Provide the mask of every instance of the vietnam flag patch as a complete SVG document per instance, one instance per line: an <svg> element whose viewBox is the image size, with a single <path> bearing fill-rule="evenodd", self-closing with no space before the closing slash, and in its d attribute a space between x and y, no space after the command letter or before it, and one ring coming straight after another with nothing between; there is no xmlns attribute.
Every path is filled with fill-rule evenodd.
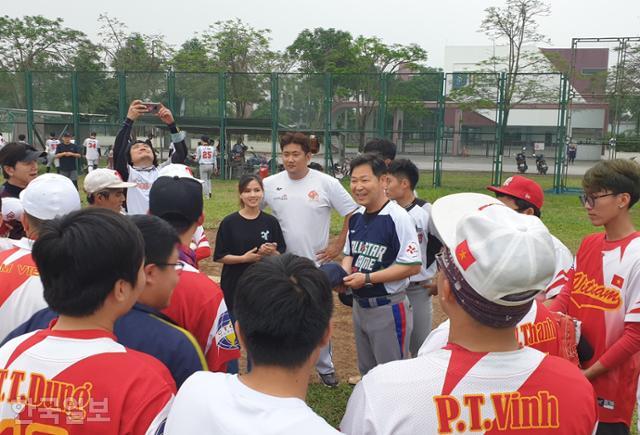
<svg viewBox="0 0 640 435"><path fill-rule="evenodd" d="M618 275L616 274L614 274L614 275L611 282L612 285L620 289L621 289L624 283L624 279Z"/></svg>
<svg viewBox="0 0 640 435"><path fill-rule="evenodd" d="M456 257L461 267L466 271L476 260L471 253L469 249L468 242L465 240L456 247L455 252Z"/></svg>

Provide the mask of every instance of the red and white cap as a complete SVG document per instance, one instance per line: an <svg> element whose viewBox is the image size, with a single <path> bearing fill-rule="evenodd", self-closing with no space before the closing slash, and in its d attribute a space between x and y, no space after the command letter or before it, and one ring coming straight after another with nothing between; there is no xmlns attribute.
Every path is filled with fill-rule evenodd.
<svg viewBox="0 0 640 435"><path fill-rule="evenodd" d="M87 194L92 194L109 189L129 188L137 185L134 183L128 182L124 182L118 172L114 170L105 168L99 168L88 173L84 180L84 189Z"/></svg>
<svg viewBox="0 0 640 435"><path fill-rule="evenodd" d="M10 197L2 198L2 220L7 222L14 221L19 221L23 214L23 209L21 201L17 198Z"/></svg>
<svg viewBox="0 0 640 435"><path fill-rule="evenodd" d="M464 304L470 305L472 309L482 309L493 308L498 315L502 309L510 317L509 308L521 307L533 300L538 292L544 290L553 276L555 268L555 251L551 235L545 225L536 217L517 213L490 196L476 193L461 193L446 196L434 201L432 209L432 220L440 239L449 251L453 270L467 285L452 286L457 296L463 296Z"/></svg>
<svg viewBox="0 0 640 435"><path fill-rule="evenodd" d="M544 194L540 185L533 180L519 175L515 175L505 180L502 186L498 187L492 186L487 186L487 189L494 192L510 196L527 201L535 206L539 209L541 209L544 201Z"/></svg>
<svg viewBox="0 0 640 435"><path fill-rule="evenodd" d="M25 213L36 218L43 220L50 220L80 209L81 207L80 197L76 188L69 178L63 176L58 174L43 174L33 179L20 194L20 199Z"/></svg>
<svg viewBox="0 0 640 435"><path fill-rule="evenodd" d="M159 173L159 177L167 176L175 178L185 178L194 180L203 185L204 181L194 177L193 173L190 167L183 164L170 164L160 169Z"/></svg>

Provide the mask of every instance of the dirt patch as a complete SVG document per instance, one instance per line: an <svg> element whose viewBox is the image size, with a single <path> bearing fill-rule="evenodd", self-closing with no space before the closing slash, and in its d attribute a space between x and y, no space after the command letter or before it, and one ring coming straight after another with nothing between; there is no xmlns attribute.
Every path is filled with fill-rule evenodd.
<svg viewBox="0 0 640 435"><path fill-rule="evenodd" d="M346 381L351 376L358 375L356 351L353 330L351 308L346 306L341 303L336 295L334 295L334 314L332 319L333 329L332 344L333 342L333 360L339 377L341 381ZM199 265L201 271L213 277L219 278L221 273L222 265L214 262L210 258L200 262ZM447 318L442 311L436 297L433 302L433 325L436 326ZM216 233L212 230L206 230L207 236L213 249L215 245L215 239ZM318 377L312 374L311 377L312 382L319 382ZM245 363L241 362L241 367L245 367Z"/></svg>

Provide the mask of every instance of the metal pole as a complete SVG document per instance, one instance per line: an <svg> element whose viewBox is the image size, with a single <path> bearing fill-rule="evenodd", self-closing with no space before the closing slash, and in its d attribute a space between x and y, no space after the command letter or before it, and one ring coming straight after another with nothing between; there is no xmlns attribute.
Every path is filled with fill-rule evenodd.
<svg viewBox="0 0 640 435"><path fill-rule="evenodd" d="M496 146L493 164L492 181L492 186L499 186L501 183L503 156L503 142L505 126L503 125L504 109L505 84L506 82L506 72L501 72L499 78L499 90L498 113L496 129Z"/></svg>
<svg viewBox="0 0 640 435"><path fill-rule="evenodd" d="M225 81L226 77L226 73L220 72L218 75L218 105L219 127L220 135L219 133L220 151L220 171L222 179L226 179L227 175L226 170L226 133L225 129L226 113Z"/></svg>
<svg viewBox="0 0 640 435"><path fill-rule="evenodd" d="M566 119L568 118L567 107L568 77L564 74L562 74L560 80L559 110L558 125L556 145L556 150L554 174L554 182L553 187L555 193L562 193L566 187L566 177L563 177L563 170L565 157L566 125Z"/></svg>
<svg viewBox="0 0 640 435"><path fill-rule="evenodd" d="M80 135L79 126L79 103L78 80L78 76L77 71L73 71L71 76L72 94L72 106L73 132L76 138L76 140L80 140L79 133Z"/></svg>
<svg viewBox="0 0 640 435"><path fill-rule="evenodd" d="M271 165L270 170L271 174L275 174L277 170L277 148L279 132L279 78L278 73L271 73L271 139L272 143L271 156Z"/></svg>
<svg viewBox="0 0 640 435"><path fill-rule="evenodd" d="M332 75L329 73L324 73L324 109L325 113L324 120L324 147L325 145L324 162L325 172L329 172L333 170L333 168L329 168L329 164L330 160L333 161L332 154L331 127L332 91Z"/></svg>
<svg viewBox="0 0 640 435"><path fill-rule="evenodd" d="M175 93L176 76L174 70L170 69L168 73L167 80L168 102L169 109L171 110L175 117L176 116Z"/></svg>
<svg viewBox="0 0 640 435"><path fill-rule="evenodd" d="M32 71L26 71L24 76L25 90L26 105L27 127L27 139L29 143L33 143L34 116L33 109L32 77Z"/></svg>
<svg viewBox="0 0 640 435"><path fill-rule="evenodd" d="M379 101L378 124L378 134L380 138L386 138L386 114L387 102L388 82L389 74L385 73L380 73L380 97Z"/></svg>
<svg viewBox="0 0 640 435"><path fill-rule="evenodd" d="M126 73L123 71L117 71L117 75L119 87L119 122L124 122L126 115L128 111L128 107L126 95Z"/></svg>
<svg viewBox="0 0 640 435"><path fill-rule="evenodd" d="M433 175L432 182L433 188L441 187L442 177L442 146L444 133L445 105L446 75L445 73L439 73L437 77L439 82L437 99L436 134L434 145Z"/></svg>

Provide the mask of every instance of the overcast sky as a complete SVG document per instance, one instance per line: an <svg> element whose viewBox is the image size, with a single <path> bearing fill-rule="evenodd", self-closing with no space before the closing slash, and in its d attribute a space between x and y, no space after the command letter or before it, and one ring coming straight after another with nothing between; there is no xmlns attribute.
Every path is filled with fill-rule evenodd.
<svg viewBox="0 0 640 435"><path fill-rule="evenodd" d="M104 11L127 24L129 29L147 33L163 33L168 42L176 46L214 22L237 17L257 28L268 28L272 30L272 47L280 50L291 44L299 32L305 28L332 27L349 31L354 35L378 36L388 43L417 43L429 52L429 66L442 67L444 63L444 49L446 45L491 45L492 41L477 31L486 7L505 4L503 1L485 0L321 0L314 1L302 0L182 0L172 3L166 0L117 0L80 2L69 0L32 0L14 1L2 0L0 13L12 16L34 15L40 14L50 18L62 17L67 26L83 31L93 40L97 40L97 16ZM540 30L550 38L552 47L570 47L572 37L640 36L640 0L549 0L552 10L551 16L540 19Z"/></svg>

